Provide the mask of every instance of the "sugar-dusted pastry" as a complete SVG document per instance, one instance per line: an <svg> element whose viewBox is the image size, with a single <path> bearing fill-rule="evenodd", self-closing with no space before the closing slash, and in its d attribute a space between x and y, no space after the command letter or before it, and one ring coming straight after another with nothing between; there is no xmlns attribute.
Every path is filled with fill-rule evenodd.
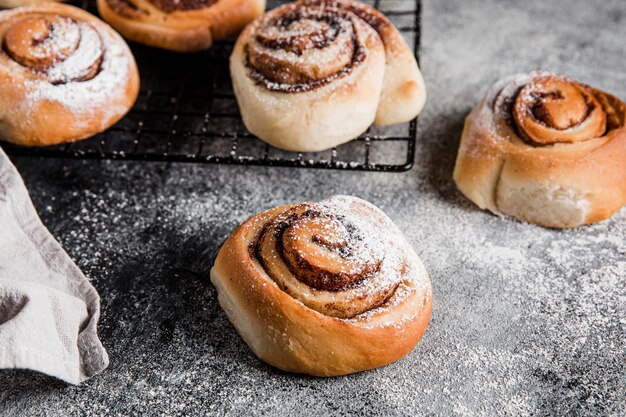
<svg viewBox="0 0 626 417"><path fill-rule="evenodd" d="M626 135L625 120L626 106L621 100L605 92L558 75L537 72L510 77L499 82L490 89L484 99L467 118L453 176L460 191L481 208L524 221L555 228L570 228L607 219L626 204Z"/></svg>
<svg viewBox="0 0 626 417"><path fill-rule="evenodd" d="M354 197L336 196L318 203L304 203L278 207L252 217L235 230L221 248L211 272L211 279L218 292L219 303L243 339L260 359L283 370L320 376L335 376L381 367L402 358L413 349L425 331L431 314L431 284L425 268L400 231L382 211L369 203Z"/></svg>
<svg viewBox="0 0 626 417"><path fill-rule="evenodd" d="M306 0L276 8L250 24L240 35L231 57L231 73L234 89L245 125L249 131L274 146L293 151L318 151L328 149L357 137L373 123L381 126L410 121L422 110L426 97L424 82L413 53L399 32L387 18L374 8L354 0Z"/></svg>
<svg viewBox="0 0 626 417"><path fill-rule="evenodd" d="M265 9L266 0L97 0L98 9L101 16L127 39L151 46L179 52L192 52L207 49L217 40L225 39L236 35L251 21L262 14Z"/></svg>
<svg viewBox="0 0 626 417"><path fill-rule="evenodd" d="M127 113L136 100L139 89L139 77L134 59L124 40L107 25L89 13L71 6L54 3L39 4L0 12L0 139L26 146L50 145L83 139L107 129Z"/></svg>

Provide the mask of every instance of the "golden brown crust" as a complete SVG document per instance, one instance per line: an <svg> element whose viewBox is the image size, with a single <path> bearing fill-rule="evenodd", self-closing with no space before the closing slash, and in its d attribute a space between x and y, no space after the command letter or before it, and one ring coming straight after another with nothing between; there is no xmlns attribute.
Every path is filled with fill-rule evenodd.
<svg viewBox="0 0 626 417"><path fill-rule="evenodd" d="M170 0L97 0L98 9L101 16L127 39L147 45L179 52L193 52L209 48L214 41L228 38L237 34L252 20L263 13L265 6L265 0L187 0L181 3Z"/></svg>
<svg viewBox="0 0 626 417"><path fill-rule="evenodd" d="M614 96L563 77L540 73L510 77L492 87L485 98L467 118L454 173L455 182L463 193L482 208L548 227L564 228L597 222L608 218L626 204L626 151L625 104Z"/></svg>
<svg viewBox="0 0 626 417"><path fill-rule="evenodd" d="M107 129L127 113L135 102L139 91L139 76L133 56L122 38L108 26L85 11L63 4L48 3L0 12L0 108L0 139L26 146L38 146L55 144L83 139Z"/></svg>
<svg viewBox="0 0 626 417"><path fill-rule="evenodd" d="M342 318L322 313L324 307L319 304L306 305L280 287L253 253L255 245L267 225L282 222L286 216L302 210L302 204L275 208L255 216L236 229L222 247L211 271L211 278L218 291L220 304L244 340L261 359L283 370L320 376L333 376L357 372L386 365L401 358L411 351L426 330L431 312L431 287L427 274L418 258L395 227L386 216L383 228L388 228L388 233L395 238L397 253L388 256L401 256L409 265L396 276L367 277L372 283L379 279L400 280L395 284L401 286L383 305L375 305L369 310L348 318ZM383 219L384 214L369 204L351 197L335 197L320 203L306 203L306 208L335 214L344 222L342 206L352 215L370 213L372 218L357 221L374 222ZM339 290L335 293L319 290L303 289L298 297L309 295L315 298L353 296L347 290ZM298 231L311 226L298 220L294 226ZM337 219L323 217L324 221L332 222ZM341 236L347 233L359 233L342 231Z"/></svg>
<svg viewBox="0 0 626 417"><path fill-rule="evenodd" d="M25 6L33 5L50 2L56 2L54 1L61 2L65 0L0 0L0 9L5 9L18 7Z"/></svg>

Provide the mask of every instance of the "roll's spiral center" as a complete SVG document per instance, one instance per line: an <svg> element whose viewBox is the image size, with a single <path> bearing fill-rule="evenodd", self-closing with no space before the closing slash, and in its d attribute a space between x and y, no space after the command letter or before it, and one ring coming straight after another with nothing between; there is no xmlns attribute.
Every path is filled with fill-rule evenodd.
<svg viewBox="0 0 626 417"><path fill-rule="evenodd" d="M56 16L38 16L23 18L11 26L6 32L4 46L6 52L13 60L25 67L38 71L44 71L71 55L78 47L80 40L80 31L76 24L69 19Z"/></svg>
<svg viewBox="0 0 626 417"><path fill-rule="evenodd" d="M385 303L410 274L402 242L386 236L383 231L389 224L369 207L361 203L338 197L323 203L304 203L292 206L264 223L258 237L249 247L251 255L258 261L261 268L281 289L307 306L325 315L341 318L349 318L378 307Z"/></svg>
<svg viewBox="0 0 626 417"><path fill-rule="evenodd" d="M5 33L3 44L3 48L8 57L23 67L33 72L36 77L41 78L55 85L78 81L86 81L92 79L99 73L104 54L104 46L97 30L88 23L75 20L71 18L51 13L42 13L25 16L18 20L9 27Z"/></svg>
<svg viewBox="0 0 626 417"><path fill-rule="evenodd" d="M378 270L381 260L377 258L365 248L361 247L357 248L360 238L356 230L352 230L339 220L329 215L314 211L306 211L290 219L288 224L277 230L280 235L278 242L281 247L280 252L285 261L300 281L313 288L329 291L338 291L356 285Z"/></svg>
<svg viewBox="0 0 626 417"><path fill-rule="evenodd" d="M563 130L577 124L586 117L588 109L588 104L584 95L577 89L570 84L561 83L561 86L552 86L543 89L549 91L532 92L536 99L532 111L535 118L556 129Z"/></svg>
<svg viewBox="0 0 626 417"><path fill-rule="evenodd" d="M601 136L606 131L606 115L602 106L590 89L578 83L557 77L548 76L537 78L523 87L518 94L515 100L513 110L514 120L521 133L529 140L540 145L559 143L570 143L588 140Z"/></svg>
<svg viewBox="0 0 626 417"><path fill-rule="evenodd" d="M321 48L334 39L337 34L337 30L329 25L328 22L311 19L306 19L299 21L283 22L274 26L265 26L257 35L257 41L266 47L270 48L281 49L287 52L291 52L299 56L303 54L307 49L316 48Z"/></svg>
<svg viewBox="0 0 626 417"><path fill-rule="evenodd" d="M309 91L326 84L336 78L349 73L353 67L365 59L366 53L359 39L359 33L355 25L356 16L349 12L330 5L316 5L311 7L301 4L296 4L277 9L262 21L246 47L247 64L251 69L251 75L257 82L274 91L291 92Z"/></svg>

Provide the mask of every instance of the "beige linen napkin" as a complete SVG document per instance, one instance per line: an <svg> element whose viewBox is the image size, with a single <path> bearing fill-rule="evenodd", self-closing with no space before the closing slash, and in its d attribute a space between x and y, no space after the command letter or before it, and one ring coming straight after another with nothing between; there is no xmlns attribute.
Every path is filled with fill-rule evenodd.
<svg viewBox="0 0 626 417"><path fill-rule="evenodd" d="M18 368L35 370L58 378L75 385L100 372L108 366L108 356L97 335L97 323L100 311L100 301L98 293L41 222L35 210L21 177L4 152L0 148L0 368Z"/></svg>

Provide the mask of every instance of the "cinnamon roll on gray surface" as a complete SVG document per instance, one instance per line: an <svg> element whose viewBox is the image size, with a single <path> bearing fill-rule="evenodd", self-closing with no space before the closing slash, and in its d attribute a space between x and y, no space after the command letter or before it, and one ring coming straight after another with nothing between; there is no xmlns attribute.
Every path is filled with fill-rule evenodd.
<svg viewBox="0 0 626 417"><path fill-rule="evenodd" d="M626 105L619 99L605 92L558 75L537 72L513 76L499 82L490 89L481 103L467 117L454 172L454 179L460 191L481 208L521 220L555 228L570 228L607 219L626 204Z"/></svg>
<svg viewBox="0 0 626 417"><path fill-rule="evenodd" d="M332 376L353 373L386 365L403 357L413 349L425 331L430 317L432 300L430 280L420 260L396 226L383 212L369 203L354 197L336 196L318 203L304 203L279 207L254 216L236 229L221 248L211 272L211 280L217 289L220 305L241 336L259 358L283 370L320 376Z"/></svg>

